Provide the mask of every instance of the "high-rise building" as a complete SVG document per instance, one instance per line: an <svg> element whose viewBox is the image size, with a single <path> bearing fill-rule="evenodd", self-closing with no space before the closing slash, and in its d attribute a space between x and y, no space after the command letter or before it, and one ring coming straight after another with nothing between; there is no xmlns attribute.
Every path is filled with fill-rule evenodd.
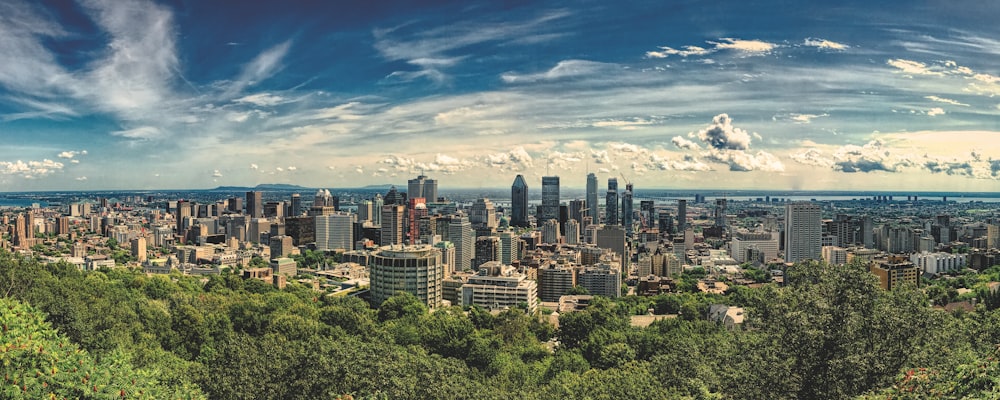
<svg viewBox="0 0 1000 400"><path fill-rule="evenodd" d="M442 280L444 276L445 270L440 249L427 245L417 245L413 246L383 246L369 260L371 298L374 305L379 305L398 291L404 291L414 295L422 302L430 307L437 307L442 301Z"/></svg>
<svg viewBox="0 0 1000 400"><path fill-rule="evenodd" d="M376 227L380 227L382 222L381 213L384 205L384 201L380 194L376 194L372 200L372 210L373 208L372 220Z"/></svg>
<svg viewBox="0 0 1000 400"><path fill-rule="evenodd" d="M472 206L470 210L469 217L470 222L476 227L483 227L493 229L497 228L498 224L496 214L496 210L492 202L487 198L479 198Z"/></svg>
<svg viewBox="0 0 1000 400"><path fill-rule="evenodd" d="M592 223L599 223L598 194L598 181L596 175L592 173L587 174L586 193L586 205L588 209L588 215L590 215Z"/></svg>
<svg viewBox="0 0 1000 400"><path fill-rule="evenodd" d="M421 218L427 216L428 212L425 199L421 197L410 197L408 200L406 222L406 229L407 235L406 242L409 244L415 244L420 240L419 227L418 223Z"/></svg>
<svg viewBox="0 0 1000 400"><path fill-rule="evenodd" d="M442 257L442 262L445 266L445 277L450 277L455 271L455 261L456 263L455 247L453 243L449 241L439 241L432 246L441 251Z"/></svg>
<svg viewBox="0 0 1000 400"><path fill-rule="evenodd" d="M585 217L590 217L586 210L587 204L585 200L581 199L570 200L568 209L569 213L569 220L575 220L579 225L583 226L585 221Z"/></svg>
<svg viewBox="0 0 1000 400"><path fill-rule="evenodd" d="M474 231L467 217L463 216L453 216L448 226L448 240L452 242L455 246L456 261L454 271L465 271L473 268L472 264L475 257L475 244L474 240L475 236Z"/></svg>
<svg viewBox="0 0 1000 400"><path fill-rule="evenodd" d="M625 231L623 227L616 225L605 225L598 230L596 240L597 247L604 249L608 249L616 253L620 259L619 271L627 271L628 261L630 257L630 253L627 248Z"/></svg>
<svg viewBox="0 0 1000 400"><path fill-rule="evenodd" d="M717 228L725 228L727 225L726 217L727 201L724 197L721 199L716 199L715 215L714 222L714 226Z"/></svg>
<svg viewBox="0 0 1000 400"><path fill-rule="evenodd" d="M785 262L796 262L808 259L821 260L821 236L822 232L821 209L819 205L811 202L796 202L786 205L785 222Z"/></svg>
<svg viewBox="0 0 1000 400"><path fill-rule="evenodd" d="M416 178L408 180L408 188L407 197L411 198L420 197L425 198L426 202L436 202L438 197L437 186L437 181L433 179L429 179L427 176L421 175Z"/></svg>
<svg viewBox="0 0 1000 400"><path fill-rule="evenodd" d="M515 178L511 188L512 197L511 204L511 216L510 225L517 227L528 227L528 187L522 175L518 174Z"/></svg>
<svg viewBox="0 0 1000 400"><path fill-rule="evenodd" d="M147 260L147 245L145 237L140 236L131 240L131 254L137 262L142 263Z"/></svg>
<svg viewBox="0 0 1000 400"><path fill-rule="evenodd" d="M559 301L559 297L565 294L577 284L577 272L573 265L560 264L554 261L549 261L539 267L537 272L538 284L538 295L541 300L547 302Z"/></svg>
<svg viewBox="0 0 1000 400"><path fill-rule="evenodd" d="M677 217L676 232L683 232L687 229L686 218L687 218L686 207L687 201L683 199L678 200L677 213Z"/></svg>
<svg viewBox="0 0 1000 400"><path fill-rule="evenodd" d="M330 215L315 216L315 227L316 249L322 251L345 250L352 250L354 241L353 236L353 231L355 219L355 215L346 213L337 213Z"/></svg>
<svg viewBox="0 0 1000 400"><path fill-rule="evenodd" d="M575 245L580 243L580 230L581 225L574 219L570 219L566 224L566 231L564 236L566 244Z"/></svg>
<svg viewBox="0 0 1000 400"><path fill-rule="evenodd" d="M619 206L617 178L608 178L608 188L606 193L605 216L605 224L610 225L615 225L619 224L618 208Z"/></svg>
<svg viewBox="0 0 1000 400"><path fill-rule="evenodd" d="M551 219L559 220L560 190L560 180L558 176L547 176L542 178L542 197L541 214L539 219L543 221Z"/></svg>
<svg viewBox="0 0 1000 400"><path fill-rule="evenodd" d="M289 216L296 217L300 216L303 210L301 203L301 195L297 193L291 194Z"/></svg>
<svg viewBox="0 0 1000 400"><path fill-rule="evenodd" d="M630 182L626 184L626 190L622 193L622 197L621 201L622 205L622 216L621 214L622 223L625 227L627 236L631 238L634 232L633 221L633 211L634 207L633 200L633 186Z"/></svg>
<svg viewBox="0 0 1000 400"><path fill-rule="evenodd" d="M509 231L499 232L499 234L501 245L501 258L500 260L503 264L508 265L515 261L520 259L520 237Z"/></svg>
<svg viewBox="0 0 1000 400"><path fill-rule="evenodd" d="M494 261L498 261L501 259L502 245L498 236L484 236L476 238L475 246L475 256L473 266L473 270L478 270L482 264Z"/></svg>
<svg viewBox="0 0 1000 400"><path fill-rule="evenodd" d="M370 200L363 200L357 207L358 222L373 221L373 202Z"/></svg>
<svg viewBox="0 0 1000 400"><path fill-rule="evenodd" d="M556 244L560 243L560 237L561 235L559 221L555 219L550 219L545 221L541 229L542 235L542 242L549 244Z"/></svg>
<svg viewBox="0 0 1000 400"><path fill-rule="evenodd" d="M651 228L657 226L657 216L655 212L655 203L651 200L640 200L640 213L641 223L642 227L647 228ZM663 232L662 228L660 232Z"/></svg>
<svg viewBox="0 0 1000 400"><path fill-rule="evenodd" d="M609 297L621 297L621 273L617 266L605 263L599 263L592 266L587 266L581 269L577 274L577 284L586 289L591 295L599 295Z"/></svg>
<svg viewBox="0 0 1000 400"><path fill-rule="evenodd" d="M404 244L404 222L405 206L398 204L388 204L382 207L381 218L382 222L381 229L380 244L383 246Z"/></svg>
<svg viewBox="0 0 1000 400"><path fill-rule="evenodd" d="M247 191L246 194L246 214L252 218L259 218L263 217L263 210L262 193L258 191Z"/></svg>

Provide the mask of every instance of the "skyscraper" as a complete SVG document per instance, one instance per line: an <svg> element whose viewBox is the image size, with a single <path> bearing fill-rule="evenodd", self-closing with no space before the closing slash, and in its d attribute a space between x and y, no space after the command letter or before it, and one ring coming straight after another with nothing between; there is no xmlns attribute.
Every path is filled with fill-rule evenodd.
<svg viewBox="0 0 1000 400"><path fill-rule="evenodd" d="M608 187L606 195L605 214L605 224L611 225L615 225L619 224L618 207L619 207L618 194L618 186L616 178L608 178Z"/></svg>
<svg viewBox="0 0 1000 400"><path fill-rule="evenodd" d="M301 202L301 197L299 193L295 193L291 195L290 209L289 216L296 217L300 215L302 211Z"/></svg>
<svg viewBox="0 0 1000 400"><path fill-rule="evenodd" d="M542 195L541 220L559 219L560 191L560 180L558 176L549 176L545 177L542 177Z"/></svg>
<svg viewBox="0 0 1000 400"><path fill-rule="evenodd" d="M591 223L599 223L599 216L597 188L598 184L597 178L594 173L590 173L587 175L586 192L586 206L588 209L588 214L591 218Z"/></svg>
<svg viewBox="0 0 1000 400"><path fill-rule="evenodd" d="M512 197L511 204L511 216L510 225L518 227L528 227L528 187L522 175L518 174L515 178L511 188Z"/></svg>
<svg viewBox="0 0 1000 400"><path fill-rule="evenodd" d="M785 262L796 262L808 259L821 260L821 234L822 230L821 219L821 209L819 205L811 202L797 202L786 205L785 222Z"/></svg>
<svg viewBox="0 0 1000 400"><path fill-rule="evenodd" d="M489 228L496 228L498 225L495 208L492 202L487 198L478 198L471 208L469 218L471 223L475 226L481 226Z"/></svg>
<svg viewBox="0 0 1000 400"><path fill-rule="evenodd" d="M625 191L622 195L622 224L625 226L627 235L631 237L634 231L633 224L633 211L634 207L633 200L633 185L627 182Z"/></svg>
<svg viewBox="0 0 1000 400"><path fill-rule="evenodd" d="M433 179L428 179L427 176L421 175L416 178L408 180L408 190L407 195L409 198L424 197L426 202L433 202L437 201L437 182Z"/></svg>
<svg viewBox="0 0 1000 400"><path fill-rule="evenodd" d="M259 218L263 217L263 210L262 193L258 191L250 191L246 193L246 214L252 218Z"/></svg>
<svg viewBox="0 0 1000 400"><path fill-rule="evenodd" d="M383 210L384 201L380 194L376 194L372 200L372 209L373 211L372 216L372 220L375 226L381 226L382 219L381 216L382 208Z"/></svg>
<svg viewBox="0 0 1000 400"><path fill-rule="evenodd" d="M716 199L715 215L715 219L714 226L718 228L724 228L727 226L726 217L727 200L723 198L721 199Z"/></svg>
<svg viewBox="0 0 1000 400"><path fill-rule="evenodd" d="M386 205L382 207L381 218L382 222L381 229L380 244L383 246L404 244L404 239L403 235L404 229L404 220L405 206L396 204L391 205Z"/></svg>
<svg viewBox="0 0 1000 400"><path fill-rule="evenodd" d="M473 268L472 263L475 256L474 240L475 236L474 231L467 217L463 216L453 216L448 226L448 240L452 242L455 246L455 254L456 258L454 271L463 271Z"/></svg>
<svg viewBox="0 0 1000 400"><path fill-rule="evenodd" d="M677 232L683 233L686 229L686 218L687 216L686 211L686 207L687 201L682 199L678 200L677 213Z"/></svg>

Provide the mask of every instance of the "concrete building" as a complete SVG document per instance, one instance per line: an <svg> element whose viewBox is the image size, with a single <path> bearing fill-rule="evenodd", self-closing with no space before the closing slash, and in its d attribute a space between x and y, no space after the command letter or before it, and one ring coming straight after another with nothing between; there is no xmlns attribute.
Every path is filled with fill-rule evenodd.
<svg viewBox="0 0 1000 400"><path fill-rule="evenodd" d="M821 216L821 210L819 205L811 202L797 202L786 205L785 222L785 262L796 262L809 259L816 260L821 260L821 237L822 233Z"/></svg>
<svg viewBox="0 0 1000 400"><path fill-rule="evenodd" d="M918 286L920 271L915 264L902 257L890 257L873 261L869 266L869 270L879 278L880 286L887 291L905 285Z"/></svg>
<svg viewBox="0 0 1000 400"><path fill-rule="evenodd" d="M289 258L278 258L270 260L270 264L271 268L274 275L282 275L290 277L297 275L297 263L293 260Z"/></svg>
<svg viewBox="0 0 1000 400"><path fill-rule="evenodd" d="M246 194L246 214L251 218L263 218L263 208L262 193L258 191L247 191Z"/></svg>
<svg viewBox="0 0 1000 400"><path fill-rule="evenodd" d="M621 275L617 265L613 265L608 263L601 263L581 268L577 275L577 284L586 289L592 295L599 295L609 297L620 297L622 282Z"/></svg>
<svg viewBox="0 0 1000 400"><path fill-rule="evenodd" d="M608 187L606 192L605 213L605 225L615 225L619 224L619 209L618 186L616 178L608 178Z"/></svg>
<svg viewBox="0 0 1000 400"><path fill-rule="evenodd" d="M963 254L955 254L939 252L935 253L926 252L924 253L915 253L910 256L910 261L921 271L925 273L934 274L958 270L965 268L967 264L967 257Z"/></svg>
<svg viewBox="0 0 1000 400"><path fill-rule="evenodd" d="M473 265L473 269L478 271L482 265L492 262L498 262L501 258L502 247L499 236L484 236L476 238L475 246L475 256Z"/></svg>
<svg viewBox="0 0 1000 400"><path fill-rule="evenodd" d="M391 205L386 205L382 207L381 216L382 223L381 228L380 244L383 246L404 244L404 222L405 206L400 204L395 204Z"/></svg>
<svg viewBox="0 0 1000 400"><path fill-rule="evenodd" d="M421 175L416 178L408 180L408 189L407 196L410 198L422 197L428 202L436 202L438 198L438 185L436 179L429 179L427 176Z"/></svg>
<svg viewBox="0 0 1000 400"><path fill-rule="evenodd" d="M537 272L538 290L540 301L551 302L558 301L560 296L565 294L576 285L577 281L576 276L576 268L570 264L560 264L554 261L549 261L539 266Z"/></svg>
<svg viewBox="0 0 1000 400"><path fill-rule="evenodd" d="M843 265L847 263L847 250L841 247L835 246L823 246L822 249L822 255L823 259L827 264L836 266Z"/></svg>
<svg viewBox="0 0 1000 400"><path fill-rule="evenodd" d="M501 248L501 255L500 262L506 265L510 265L514 261L521 259L520 252L521 242L520 237L509 231L504 231L499 233Z"/></svg>
<svg viewBox="0 0 1000 400"><path fill-rule="evenodd" d="M472 206L470 210L469 217L470 223L477 227L481 226L487 228L494 229L498 227L498 223L495 206L493 204L488 198L479 198Z"/></svg>
<svg viewBox="0 0 1000 400"><path fill-rule="evenodd" d="M608 249L617 254L620 260L619 272L628 271L628 261L631 256L625 239L626 235L625 229L618 225L605 225L597 231L596 243L598 248Z"/></svg>
<svg viewBox="0 0 1000 400"><path fill-rule="evenodd" d="M467 281L462 286L462 306L468 306L475 305L488 310L502 310L522 306L527 308L528 313L534 313L537 309L538 298L537 282L528 279L525 275L520 273L513 267L496 262L490 262L482 266L477 274L468 277Z"/></svg>
<svg viewBox="0 0 1000 400"><path fill-rule="evenodd" d="M451 241L455 247L455 271L463 271L472 269L475 256L475 235L472 226L467 217L463 216L453 216L448 224L448 241Z"/></svg>
<svg viewBox="0 0 1000 400"><path fill-rule="evenodd" d="M730 243L730 254L737 262L742 263L753 260L747 258L747 251L752 248L756 249L763 253L766 260L778 258L779 248L778 240L772 232L753 232L743 229L735 232Z"/></svg>
<svg viewBox="0 0 1000 400"><path fill-rule="evenodd" d="M341 212L330 215L315 216L315 225L316 249L323 251L346 250L352 250L354 241L353 231L354 229L355 215Z"/></svg>
<svg viewBox="0 0 1000 400"><path fill-rule="evenodd" d="M575 220L571 219L566 222L566 231L564 236L566 244L571 245L575 245L580 244L580 224Z"/></svg>
<svg viewBox="0 0 1000 400"><path fill-rule="evenodd" d="M147 243L145 237L140 236L130 241L131 253L137 262L142 263L147 261L148 254L147 253Z"/></svg>
<svg viewBox="0 0 1000 400"><path fill-rule="evenodd" d="M561 236L559 227L560 225L558 220L554 219L549 219L544 221L544 223L541 228L542 236L542 242L549 244L557 244L561 242L560 239Z"/></svg>
<svg viewBox="0 0 1000 400"><path fill-rule="evenodd" d="M436 307L441 304L443 291L442 281L444 277L445 267L442 261L441 252L438 248L423 244L410 246L383 246L371 258L368 266L370 270L371 297L373 305L379 305L398 291L404 291L412 294L429 307Z"/></svg>
<svg viewBox="0 0 1000 400"><path fill-rule="evenodd" d="M591 218L591 223L599 223L598 192L598 181L596 175L592 173L587 174L586 187L586 201L587 213Z"/></svg>

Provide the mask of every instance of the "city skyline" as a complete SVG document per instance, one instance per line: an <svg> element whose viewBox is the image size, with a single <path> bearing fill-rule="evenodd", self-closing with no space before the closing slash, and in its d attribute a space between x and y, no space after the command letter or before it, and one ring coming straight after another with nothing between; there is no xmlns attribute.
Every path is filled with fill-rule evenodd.
<svg viewBox="0 0 1000 400"><path fill-rule="evenodd" d="M832 6L778 2L636 2L623 5L589 2L386 4L265 4L129 1L33 2L12 0L0 3L0 48L8 57L0 67L0 130L7 142L0 152L0 191L205 188L287 182L308 187L352 187L396 183L424 174L437 179L443 188L503 187L520 173L531 188L540 188L541 176L560 176L562 187L585 188L588 171L596 174L599 185L624 175L639 188L802 190L903 190L988 192L1000 190L1000 69L1000 33L992 20L1000 5L984 2L965 8L937 2L895 3L847 2Z"/></svg>

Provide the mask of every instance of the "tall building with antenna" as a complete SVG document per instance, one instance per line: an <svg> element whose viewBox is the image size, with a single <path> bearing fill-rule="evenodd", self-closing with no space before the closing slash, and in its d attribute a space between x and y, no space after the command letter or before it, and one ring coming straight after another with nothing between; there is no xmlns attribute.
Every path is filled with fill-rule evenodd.
<svg viewBox="0 0 1000 400"><path fill-rule="evenodd" d="M595 224L599 222L598 195L598 181L596 175L592 173L587 174L586 189L586 207L588 208L587 213L591 218L591 222Z"/></svg>
<svg viewBox="0 0 1000 400"><path fill-rule="evenodd" d="M529 227L528 216L528 186L522 175L518 174L515 178L511 188L511 216L510 225L518 227Z"/></svg>

